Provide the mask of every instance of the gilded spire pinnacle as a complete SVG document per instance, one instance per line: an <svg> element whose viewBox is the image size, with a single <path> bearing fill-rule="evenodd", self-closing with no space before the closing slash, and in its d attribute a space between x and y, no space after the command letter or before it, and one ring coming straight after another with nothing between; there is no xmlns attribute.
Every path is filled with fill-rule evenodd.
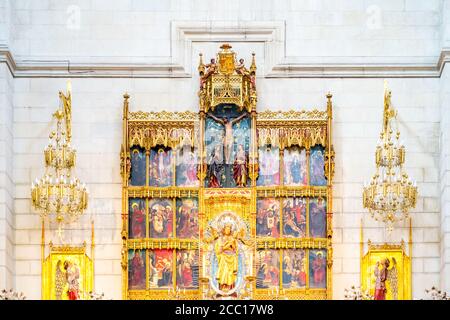
<svg viewBox="0 0 450 320"><path fill-rule="evenodd" d="M199 53L199 62L198 71L200 76L203 76L205 72L205 66L203 62L203 57L202 53Z"/></svg>
<svg viewBox="0 0 450 320"><path fill-rule="evenodd" d="M252 55L252 62L250 68L250 74L254 75L255 74L257 69L256 65L255 56L255 52L253 52Z"/></svg>
<svg viewBox="0 0 450 320"><path fill-rule="evenodd" d="M124 100L123 105L123 115L124 119L128 117L129 105L129 99L130 97L128 93L126 92L123 96Z"/></svg>

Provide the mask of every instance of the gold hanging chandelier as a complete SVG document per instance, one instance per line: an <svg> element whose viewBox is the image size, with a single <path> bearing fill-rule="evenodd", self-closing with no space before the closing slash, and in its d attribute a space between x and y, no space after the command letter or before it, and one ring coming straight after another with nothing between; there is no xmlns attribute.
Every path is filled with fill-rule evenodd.
<svg viewBox="0 0 450 320"><path fill-rule="evenodd" d="M31 189L31 196L33 207L38 210L43 218L53 219L58 225L58 230L61 235L61 228L63 223L73 223L84 212L87 207L88 199L88 193L85 185L80 183L78 178L72 176L71 171L75 164L76 156L76 152L71 146L71 90L69 81L67 89L67 95L59 91L60 105L57 111L53 115L57 121L57 126L56 131L51 132L49 136L49 145L44 149L45 165L46 167L44 176L40 179L36 179L32 184Z"/></svg>
<svg viewBox="0 0 450 320"><path fill-rule="evenodd" d="M392 231L394 222L403 221L409 217L409 210L415 207L418 194L416 184L411 181L403 168L405 157L405 148L403 144L400 140L400 134L396 118L397 114L391 103L391 91L387 89L387 84L385 80L384 99L383 128L377 144L375 156L376 164L376 171L371 180L370 184L364 186L363 193L363 206L368 209L372 217L378 221L386 223L388 231Z"/></svg>

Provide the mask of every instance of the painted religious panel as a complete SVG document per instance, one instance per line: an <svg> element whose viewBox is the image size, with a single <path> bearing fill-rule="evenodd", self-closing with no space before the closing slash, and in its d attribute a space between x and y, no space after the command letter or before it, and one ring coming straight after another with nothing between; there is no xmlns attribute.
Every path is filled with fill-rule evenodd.
<svg viewBox="0 0 450 320"><path fill-rule="evenodd" d="M199 258L199 254L198 250L178 250L177 253L177 287L185 289L197 289L199 286L199 264L198 266Z"/></svg>
<svg viewBox="0 0 450 320"><path fill-rule="evenodd" d="M177 149L176 166L176 185L182 187L199 187L199 181L197 175L197 167L198 163L197 156L197 152L189 146Z"/></svg>
<svg viewBox="0 0 450 320"><path fill-rule="evenodd" d="M150 265L149 276L149 289L166 289L173 286L173 250L162 249L160 250L153 250L149 251L149 261Z"/></svg>
<svg viewBox="0 0 450 320"><path fill-rule="evenodd" d="M149 201L149 238L169 238L173 236L173 211L172 200L163 198L154 198Z"/></svg>
<svg viewBox="0 0 450 320"><path fill-rule="evenodd" d="M82 292L81 293L79 289L80 279L80 267L77 262L68 259L64 260L58 260L55 271L55 296L56 300L80 300Z"/></svg>
<svg viewBox="0 0 450 320"><path fill-rule="evenodd" d="M198 238L199 234L199 230L198 211L198 198L182 198L176 200L176 234L177 238L184 239Z"/></svg>
<svg viewBox="0 0 450 320"><path fill-rule="evenodd" d="M280 165L279 156L279 147L269 147L265 146L259 148L259 175L257 181L257 186L272 186L279 185L280 183L279 169Z"/></svg>
<svg viewBox="0 0 450 320"><path fill-rule="evenodd" d="M256 230L257 236L264 237L271 237L278 238L280 234L280 204L278 199L272 198L263 198L257 200L257 218Z"/></svg>
<svg viewBox="0 0 450 320"><path fill-rule="evenodd" d="M129 289L134 290L142 290L146 289L146 250L129 250L128 255L129 262L128 269L128 285Z"/></svg>
<svg viewBox="0 0 450 320"><path fill-rule="evenodd" d="M311 148L310 157L310 185L317 186L323 186L327 185L327 181L325 177L324 167L325 163L324 156L324 148L321 146L316 146Z"/></svg>
<svg viewBox="0 0 450 320"><path fill-rule="evenodd" d="M136 198L130 198L129 203L129 238L133 239L146 238L146 208L144 199Z"/></svg>
<svg viewBox="0 0 450 320"><path fill-rule="evenodd" d="M248 159L250 143L250 118L246 112L241 112L234 106L222 105L217 107L213 112L209 112L206 120L205 139L205 143L207 155L207 173L205 182L206 186L212 188L229 187L246 187L248 183Z"/></svg>
<svg viewBox="0 0 450 320"><path fill-rule="evenodd" d="M362 262L361 269L362 277L361 281L363 290L367 290L374 300L407 300L411 299L411 261L410 257L406 255L404 244L387 244L377 245L369 242L369 250L362 258Z"/></svg>
<svg viewBox="0 0 450 320"><path fill-rule="evenodd" d="M137 147L132 148L130 153L131 161L130 181L129 182L131 186L142 186L146 185L146 154L144 149Z"/></svg>
<svg viewBox="0 0 450 320"><path fill-rule="evenodd" d="M326 259L326 250L309 250L309 288L326 288L326 264L327 266Z"/></svg>
<svg viewBox="0 0 450 320"><path fill-rule="evenodd" d="M309 231L310 237L317 238L326 238L326 200L323 198L310 198L309 203Z"/></svg>
<svg viewBox="0 0 450 320"><path fill-rule="evenodd" d="M42 298L45 300L83 300L89 298L89 293L93 287L93 262L86 253L86 246L72 246L68 245L56 246L50 245L50 253L44 260L42 264Z"/></svg>
<svg viewBox="0 0 450 320"><path fill-rule="evenodd" d="M293 146L284 150L284 185L291 186L302 186L307 185L307 163L306 150L297 146Z"/></svg>
<svg viewBox="0 0 450 320"><path fill-rule="evenodd" d="M172 153L172 149L168 148L161 147L151 148L150 156L149 177L149 185L155 187L165 187L173 185L173 176Z"/></svg>
<svg viewBox="0 0 450 320"><path fill-rule="evenodd" d="M270 288L274 288L279 287L280 276L280 272L279 268L280 264L280 250L258 250L256 253L256 267L257 273L256 284L256 288L261 289Z"/></svg>
<svg viewBox="0 0 450 320"><path fill-rule="evenodd" d="M296 197L292 198L287 198L283 200L283 237L291 237L298 238L306 236L306 212L307 202L305 198L299 198Z"/></svg>
<svg viewBox="0 0 450 320"><path fill-rule="evenodd" d="M306 251L303 249L289 249L287 250L283 250L282 270L282 274L283 288L287 289L290 288L304 288L306 285L307 270L306 261Z"/></svg>

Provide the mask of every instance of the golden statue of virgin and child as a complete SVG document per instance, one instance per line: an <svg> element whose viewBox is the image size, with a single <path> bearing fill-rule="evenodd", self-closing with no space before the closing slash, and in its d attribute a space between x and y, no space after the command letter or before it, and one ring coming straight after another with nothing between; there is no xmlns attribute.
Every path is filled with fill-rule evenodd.
<svg viewBox="0 0 450 320"><path fill-rule="evenodd" d="M216 278L219 285L219 289L225 292L229 291L234 289L237 278L238 266L238 243L237 238L232 232L232 228L231 224L226 224L223 228L221 237L219 237L214 246L214 251L216 255L218 264L217 273Z"/></svg>
<svg viewBox="0 0 450 320"><path fill-rule="evenodd" d="M219 233L215 228L209 226L212 233L212 240L215 240L213 248L212 248L216 257L217 263L217 267L215 277L218 285L218 289L221 291L222 295L227 295L228 292L230 296L237 297L236 284L238 279L239 257L239 242L242 242L245 246L248 243L243 239L245 231L243 228L238 231L233 231L233 224L228 222L223 225Z"/></svg>

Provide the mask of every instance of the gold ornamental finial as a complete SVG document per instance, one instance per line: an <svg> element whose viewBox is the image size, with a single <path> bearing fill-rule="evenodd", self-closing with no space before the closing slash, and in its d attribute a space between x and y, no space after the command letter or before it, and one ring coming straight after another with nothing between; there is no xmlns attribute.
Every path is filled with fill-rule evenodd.
<svg viewBox="0 0 450 320"><path fill-rule="evenodd" d="M394 117L396 116L396 112L393 108L391 102L391 97L392 93L391 92L388 88L387 80L384 80L384 102L383 123L383 131L386 135L389 128L389 120Z"/></svg>
<svg viewBox="0 0 450 320"><path fill-rule="evenodd" d="M203 76L205 72L205 66L203 62L203 54L201 53L199 53L199 62L198 71L200 76Z"/></svg>
<svg viewBox="0 0 450 320"><path fill-rule="evenodd" d="M228 50L232 48L232 46L230 44L226 43L224 43L220 48L224 51L230 51Z"/></svg>
<svg viewBox="0 0 450 320"><path fill-rule="evenodd" d="M71 131L71 108L72 110L71 101L71 94L72 88L70 80L68 80L67 85L67 91L66 95L61 91L60 90L59 95L62 107L62 110L59 109L54 115L57 119L61 119L62 115L63 115L65 119L66 131L66 139L68 143L70 143L72 134Z"/></svg>

